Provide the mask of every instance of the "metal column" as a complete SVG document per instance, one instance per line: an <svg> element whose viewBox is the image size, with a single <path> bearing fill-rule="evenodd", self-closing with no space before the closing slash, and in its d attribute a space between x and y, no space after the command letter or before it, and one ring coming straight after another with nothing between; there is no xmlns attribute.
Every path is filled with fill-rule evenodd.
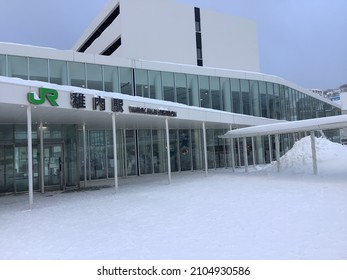
<svg viewBox="0 0 347 280"><path fill-rule="evenodd" d="M277 167L277 171L279 172L281 167L280 166L280 151L279 136L277 133L275 136L275 145L276 155Z"/></svg>
<svg viewBox="0 0 347 280"><path fill-rule="evenodd" d="M206 177L208 174L208 167L207 152L207 148L206 131L205 122L202 123L203 129L203 134L204 150L204 156L205 172Z"/></svg>
<svg viewBox="0 0 347 280"><path fill-rule="evenodd" d="M113 148L114 166L114 176L115 190L117 193L118 189L118 172L117 155L117 146L116 129L116 113L113 113L112 116L112 123L113 141Z"/></svg>
<svg viewBox="0 0 347 280"><path fill-rule="evenodd" d="M246 137L243 137L243 149L244 159L245 171L247 174L248 170L248 163L247 148L247 141Z"/></svg>
<svg viewBox="0 0 347 280"><path fill-rule="evenodd" d="M166 131L166 136L167 152L167 157L168 173L168 183L171 184L171 165L170 150L170 146L169 131L168 120L166 117L165 121Z"/></svg>
<svg viewBox="0 0 347 280"><path fill-rule="evenodd" d="M40 175L41 185L41 193L44 193L45 190L43 189L45 188L44 183L44 175L45 177L44 170L44 154L43 137L43 125L41 121L39 129L40 133L40 166L41 172L40 170L41 176Z"/></svg>
<svg viewBox="0 0 347 280"><path fill-rule="evenodd" d="M318 174L317 159L316 149L315 140L315 136L314 131L311 131L310 134L311 141L312 157L313 167L313 171L314 175L316 175Z"/></svg>
<svg viewBox="0 0 347 280"><path fill-rule="evenodd" d="M30 209L32 209L33 203L33 161L32 157L33 153L32 146L32 124L31 105L27 106L27 139L28 159L28 181L29 201L29 205Z"/></svg>
<svg viewBox="0 0 347 280"><path fill-rule="evenodd" d="M84 165L84 187L87 187L87 144L86 131L86 127L84 123L83 126L83 149Z"/></svg>

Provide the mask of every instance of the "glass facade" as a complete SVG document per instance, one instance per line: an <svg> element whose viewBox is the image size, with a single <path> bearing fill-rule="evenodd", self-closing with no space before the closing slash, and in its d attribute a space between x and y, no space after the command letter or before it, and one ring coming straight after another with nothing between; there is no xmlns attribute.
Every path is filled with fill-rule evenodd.
<svg viewBox="0 0 347 280"><path fill-rule="evenodd" d="M260 117L292 121L340 114L340 109L297 90L280 84L264 81L242 79L139 69L47 59L6 55L0 55L0 75L40 81L63 85L69 85L169 101L194 106ZM39 191L42 178L45 186L55 186L61 188L78 185L84 180L108 179L114 177L114 167L112 131L102 130L87 130L85 144L82 129L76 125L62 125L43 126L41 132L39 125L32 125L34 189ZM132 176L167 172L166 131L159 129L117 129L117 157L118 176ZM223 135L229 128L223 129L206 129L208 169L244 166L244 153L247 154L248 164L259 164L268 163L275 159L275 137L261 137L247 138L244 146L243 139L221 139L217 136ZM18 125L0 124L0 193L19 193L27 190L28 180L27 167L27 132L26 125ZM198 170L204 170L203 129L194 129L170 129L169 140L171 171L176 172ZM293 145L296 135L281 135L281 155ZM41 161L40 132L43 136L43 167ZM327 134L333 138L338 137L335 130ZM87 159L84 163L84 151ZM87 169L86 179L84 173Z"/></svg>

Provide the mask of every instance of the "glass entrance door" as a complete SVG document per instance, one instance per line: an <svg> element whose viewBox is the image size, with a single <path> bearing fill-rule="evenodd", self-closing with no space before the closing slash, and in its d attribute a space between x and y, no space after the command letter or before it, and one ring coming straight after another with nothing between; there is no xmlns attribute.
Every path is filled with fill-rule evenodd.
<svg viewBox="0 0 347 280"><path fill-rule="evenodd" d="M64 157L63 150L63 145L61 144L45 144L44 147L44 185L47 186L63 186L64 180L63 181L64 175L63 161Z"/></svg>

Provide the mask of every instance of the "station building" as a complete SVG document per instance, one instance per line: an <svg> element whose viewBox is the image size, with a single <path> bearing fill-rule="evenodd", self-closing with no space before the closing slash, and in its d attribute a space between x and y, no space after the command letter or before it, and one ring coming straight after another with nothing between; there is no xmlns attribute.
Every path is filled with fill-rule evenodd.
<svg viewBox="0 0 347 280"><path fill-rule="evenodd" d="M228 131L235 128L339 115L341 111L339 105L279 77L260 73L256 26L252 21L189 6L170 0L112 0L91 24L73 48L67 51L0 42L0 194L5 194L85 187L98 181L113 178L118 187L118 177L137 176L159 173L179 172L223 168L236 168L244 165L245 153L249 164L265 164L274 160L274 139L270 136L250 137L233 141L219 137ZM301 135L288 135L280 136L280 154L285 153ZM324 132L331 140L340 141L339 129Z"/></svg>

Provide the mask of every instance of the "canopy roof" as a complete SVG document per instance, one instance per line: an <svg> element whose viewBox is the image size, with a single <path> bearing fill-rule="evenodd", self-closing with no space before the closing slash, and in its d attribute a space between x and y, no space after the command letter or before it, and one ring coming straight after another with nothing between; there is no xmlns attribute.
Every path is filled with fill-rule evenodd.
<svg viewBox="0 0 347 280"><path fill-rule="evenodd" d="M237 138L258 136L269 135L282 134L299 132L335 129L343 128L347 128L347 115L338 115L340 116L335 116L303 120L261 125L243 128L238 129L229 131L224 135L220 138Z"/></svg>

